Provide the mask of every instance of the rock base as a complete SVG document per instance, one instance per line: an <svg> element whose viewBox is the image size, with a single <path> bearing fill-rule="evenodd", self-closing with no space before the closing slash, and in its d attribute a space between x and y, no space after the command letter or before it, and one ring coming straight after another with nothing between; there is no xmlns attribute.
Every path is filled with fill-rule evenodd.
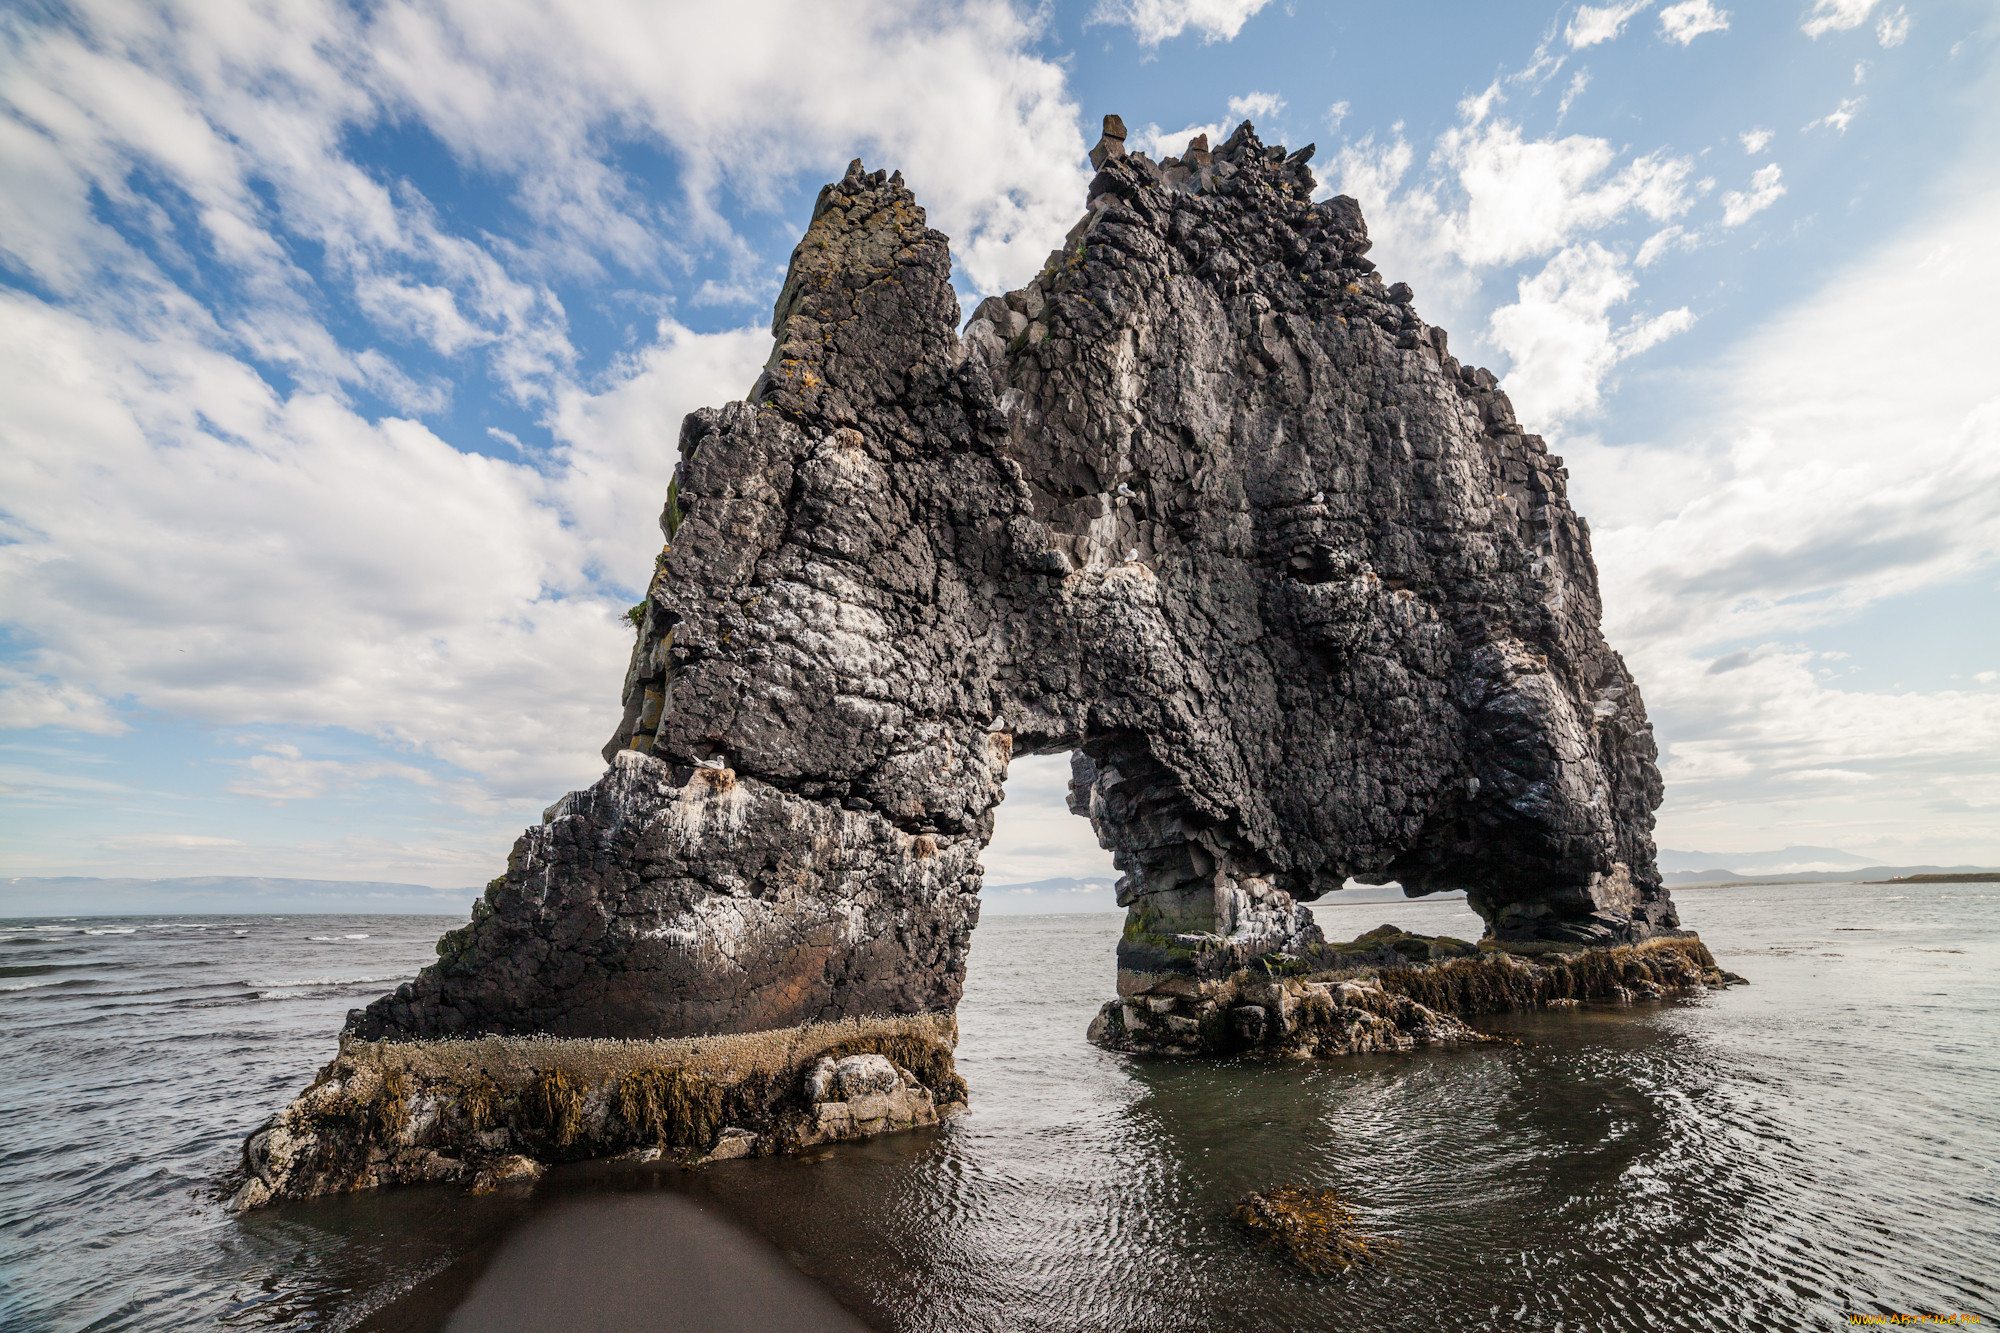
<svg viewBox="0 0 2000 1333"><path fill-rule="evenodd" d="M1426 1045L1496 1041L1462 1021L1481 1014L1600 1001L1625 1002L1742 983L1742 978L1723 971L1693 934L1607 949L1546 943L1510 944L1416 936L1387 925L1348 944L1315 945L1308 956L1275 954L1216 982L1187 978L1152 993L1129 994L1106 1004L1089 1028L1089 1040L1110 1049L1144 1054L1205 1055L1258 1052L1306 1058L1407 1050Z"/></svg>
<svg viewBox="0 0 2000 1333"><path fill-rule="evenodd" d="M464 1181L480 1192L535 1179L549 1163L598 1157L670 1158L688 1165L780 1153L935 1123L963 1108L966 1088L952 1066L957 1024L949 1016L919 1015L810 1025L770 1032L652 1041L496 1037L406 1042L343 1039L339 1054L302 1093L247 1140L231 1207L239 1211L272 1202L406 1183Z"/></svg>

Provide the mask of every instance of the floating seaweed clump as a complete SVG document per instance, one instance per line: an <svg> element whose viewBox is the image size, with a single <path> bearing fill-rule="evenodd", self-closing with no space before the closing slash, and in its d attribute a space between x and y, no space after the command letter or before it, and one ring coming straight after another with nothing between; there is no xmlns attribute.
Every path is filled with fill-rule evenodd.
<svg viewBox="0 0 2000 1333"><path fill-rule="evenodd" d="M1261 1249L1276 1251L1311 1276L1322 1277L1376 1263L1385 1250L1399 1247L1397 1241L1364 1233L1357 1229L1358 1215L1331 1189L1310 1190L1290 1185L1278 1185L1262 1193L1247 1193L1232 1212L1232 1220L1250 1234Z"/></svg>

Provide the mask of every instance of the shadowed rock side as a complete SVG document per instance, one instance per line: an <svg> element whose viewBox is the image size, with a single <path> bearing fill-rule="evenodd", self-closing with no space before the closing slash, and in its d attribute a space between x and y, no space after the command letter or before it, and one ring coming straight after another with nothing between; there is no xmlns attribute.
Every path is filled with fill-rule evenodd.
<svg viewBox="0 0 2000 1333"><path fill-rule="evenodd" d="M689 415L605 779L553 806L431 969L349 1020L366 1041L501 1032L632 1038L757 1031L882 1014L950 1013L959 998L985 843L1011 753L1075 751L1072 803L1115 853L1129 922L1119 949L1121 995L1183 993L1268 954L1309 952L1320 937L1301 906L1355 877L1400 880L1413 895L1463 886L1497 940L1624 944L1675 931L1649 835L1661 785L1638 688L1603 639L1587 528L1567 506L1563 464L1521 428L1490 373L1457 363L1401 285L1383 286L1352 199L1313 201L1309 153L1264 147L1247 123L1212 152L1203 139L1160 163L1126 152L1110 117L1086 214L1030 286L980 305L961 338L946 246L897 177L851 169L822 193L776 306L773 355L748 400Z"/></svg>

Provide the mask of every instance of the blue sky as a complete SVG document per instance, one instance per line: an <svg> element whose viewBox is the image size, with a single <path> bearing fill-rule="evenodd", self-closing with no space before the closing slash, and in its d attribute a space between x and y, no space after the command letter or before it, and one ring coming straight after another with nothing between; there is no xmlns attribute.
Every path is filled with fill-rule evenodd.
<svg viewBox="0 0 2000 1333"><path fill-rule="evenodd" d="M0 22L0 874L262 874L474 885L496 873L519 826L598 771L629 643L619 614L648 570L680 415L743 393L769 349L768 309L817 189L853 156L901 169L953 244L964 302L1025 280L1080 213L1099 116L1116 110L1149 147L1254 119L1267 141L1317 142L1320 179L1362 199L1383 265L1465 356L1501 372L1524 418L1566 457L1603 566L1608 632L1640 677L1664 750L1663 846L1745 851L1811 843L1882 861L2000 861L2000 63L2000 12L1971 0L1359 5L1247 0L687 5L407 3L243 4L16 6ZM1020 765L988 865L995 883L1104 870L1086 827L1060 811L1060 764Z"/></svg>

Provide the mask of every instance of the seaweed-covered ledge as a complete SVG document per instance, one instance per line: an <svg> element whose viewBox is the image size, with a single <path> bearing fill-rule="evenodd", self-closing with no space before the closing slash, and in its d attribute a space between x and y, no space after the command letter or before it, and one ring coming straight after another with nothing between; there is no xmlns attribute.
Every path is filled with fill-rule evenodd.
<svg viewBox="0 0 2000 1333"><path fill-rule="evenodd" d="M804 1025L777 1031L664 1040L493 1037L401 1042L343 1038L338 1055L303 1093L247 1141L232 1206L240 1211L281 1197L302 1198L396 1184L463 1180L478 1188L538 1174L549 1163L626 1154L699 1162L764 1155L934 1123L964 1107L965 1087L951 1065L957 1026L949 1017L910 1016Z"/></svg>
<svg viewBox="0 0 2000 1333"><path fill-rule="evenodd" d="M1150 993L1107 1003L1089 1028L1089 1040L1112 1049L1148 1054L1207 1055L1254 1052L1309 1058L1410 1050L1426 1045L1479 1043L1494 1040L1466 1024L1466 1018L1514 1010L1690 995L1743 982L1720 966L1696 937L1668 938L1609 948L1550 943L1510 944L1413 935L1386 924L1348 944L1316 944L1295 955L1271 955L1216 981L1187 981L1173 994Z"/></svg>

